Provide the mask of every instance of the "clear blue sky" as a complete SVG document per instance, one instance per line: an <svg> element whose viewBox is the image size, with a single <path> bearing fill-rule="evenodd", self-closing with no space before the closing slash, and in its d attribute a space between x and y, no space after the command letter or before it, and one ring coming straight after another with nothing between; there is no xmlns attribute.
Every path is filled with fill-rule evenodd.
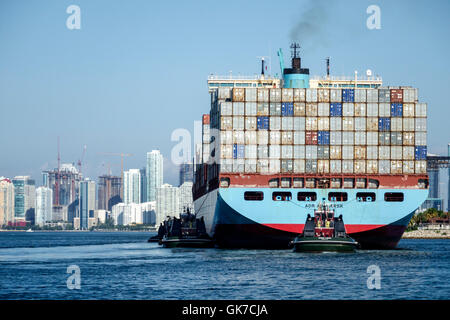
<svg viewBox="0 0 450 320"><path fill-rule="evenodd" d="M418 87L420 99L429 104L428 143L432 153L446 153L450 137L449 120L450 68L449 57L450 1L326 1L310 10L310 1L89 1L85 0L23 1L1 0L0 9L0 176L31 174L40 184L41 170L56 167L56 140L60 136L62 162L76 162L81 156L83 145L87 145L84 173L93 178L106 171L105 163L111 162L114 173L120 172L120 158L97 155L101 152L127 152L135 155L126 159L126 168L144 167L146 152L158 147L167 159L175 143L170 141L171 132L177 128L186 128L193 132L193 122L209 111L209 97L205 80L210 73L226 74L231 70L236 74L255 74L260 68L257 56L272 56L272 73L280 73L275 51L283 46L287 61L293 29L308 16L304 12L314 12L310 25L312 31L297 36L302 46L302 65L310 68L311 74L325 74L324 58L331 55L331 72L335 75L352 75L355 69L361 74L368 68L383 77L385 85L410 85ZM369 30L366 26L366 9L371 3L381 7L381 30ZM66 29L67 8L71 3L81 7L81 30ZM166 160L165 180L176 185L179 172Z"/></svg>

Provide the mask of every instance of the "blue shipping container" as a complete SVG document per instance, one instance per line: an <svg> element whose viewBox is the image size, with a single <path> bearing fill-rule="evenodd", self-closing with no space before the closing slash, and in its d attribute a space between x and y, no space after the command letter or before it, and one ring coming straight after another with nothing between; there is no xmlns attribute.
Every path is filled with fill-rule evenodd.
<svg viewBox="0 0 450 320"><path fill-rule="evenodd" d="M379 126L379 131L390 131L391 126L390 125L390 118L379 118L379 123L378 128Z"/></svg>
<svg viewBox="0 0 450 320"><path fill-rule="evenodd" d="M394 117L402 117L403 115L403 105L400 103L391 103L391 116Z"/></svg>
<svg viewBox="0 0 450 320"><path fill-rule="evenodd" d="M291 102L287 103L282 103L281 110L281 115L284 116L293 116L294 114L294 108L293 103L289 103Z"/></svg>
<svg viewBox="0 0 450 320"><path fill-rule="evenodd" d="M342 89L342 96L343 102L354 102L354 89Z"/></svg>
<svg viewBox="0 0 450 320"><path fill-rule="evenodd" d="M245 158L245 145L243 145L233 144L233 159L238 159Z"/></svg>
<svg viewBox="0 0 450 320"><path fill-rule="evenodd" d="M318 131L318 144L321 145L329 145L330 143L330 132L328 131Z"/></svg>
<svg viewBox="0 0 450 320"><path fill-rule="evenodd" d="M258 130L268 130L269 128L269 117L267 116L258 116L257 119L257 126Z"/></svg>
<svg viewBox="0 0 450 320"><path fill-rule="evenodd" d="M415 160L426 160L427 156L427 146L416 146L415 149Z"/></svg>
<svg viewBox="0 0 450 320"><path fill-rule="evenodd" d="M330 106L330 116L342 116L342 104L340 103L331 103Z"/></svg>

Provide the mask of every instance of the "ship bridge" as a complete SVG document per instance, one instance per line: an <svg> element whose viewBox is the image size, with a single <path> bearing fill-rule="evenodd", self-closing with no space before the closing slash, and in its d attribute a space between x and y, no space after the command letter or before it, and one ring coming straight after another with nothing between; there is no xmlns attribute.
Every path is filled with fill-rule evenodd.
<svg viewBox="0 0 450 320"><path fill-rule="evenodd" d="M230 74L231 75L210 75L207 80L209 92L213 92L215 89L226 87L224 88L253 88L280 88L281 83L281 79L270 76L259 75L249 76L234 75Z"/></svg>
<svg viewBox="0 0 450 320"><path fill-rule="evenodd" d="M310 88L351 88L370 89L368 88L376 89L382 86L382 78L378 76L374 77L357 77L356 73L354 77L346 76L327 76L323 77L319 76L315 76L311 77L309 82Z"/></svg>

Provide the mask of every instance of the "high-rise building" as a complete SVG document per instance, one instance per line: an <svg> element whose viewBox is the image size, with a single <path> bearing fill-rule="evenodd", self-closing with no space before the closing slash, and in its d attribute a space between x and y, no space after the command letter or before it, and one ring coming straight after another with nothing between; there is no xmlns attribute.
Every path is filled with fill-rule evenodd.
<svg viewBox="0 0 450 320"><path fill-rule="evenodd" d="M79 219L79 223L80 229L84 230L88 229L88 219L94 217L95 205L95 182L91 180L85 180L80 183L80 192Z"/></svg>
<svg viewBox="0 0 450 320"><path fill-rule="evenodd" d="M141 203L141 174L139 169L131 169L124 172L124 204L135 203Z"/></svg>
<svg viewBox="0 0 450 320"><path fill-rule="evenodd" d="M43 171L43 186L51 188L53 191L53 204L63 205L67 206L71 204L78 198L79 194L79 184L82 178L82 176L78 171L74 165L70 163L65 163L61 165L59 172L57 169L50 171Z"/></svg>
<svg viewBox="0 0 450 320"><path fill-rule="evenodd" d="M14 194L15 198L14 209L14 221L30 221L34 220L35 198L35 181L29 176L15 176L12 180L14 187Z"/></svg>
<svg viewBox="0 0 450 320"><path fill-rule="evenodd" d="M180 189L169 184L164 184L157 189L156 200L156 224L158 225L165 220L167 216L171 216L179 217L180 209Z"/></svg>
<svg viewBox="0 0 450 320"><path fill-rule="evenodd" d="M52 220L52 213L53 203L52 205L53 198L52 189L43 186L36 189L36 193L35 220L35 224L42 226L47 222Z"/></svg>
<svg viewBox="0 0 450 320"><path fill-rule="evenodd" d="M193 182L193 164L191 163L184 163L180 165L180 173L179 180L180 180L179 184L180 186L184 184L182 183L189 182Z"/></svg>
<svg viewBox="0 0 450 320"><path fill-rule="evenodd" d="M143 203L147 202L147 179L146 168L142 168L140 171L141 181L141 203Z"/></svg>
<svg viewBox="0 0 450 320"><path fill-rule="evenodd" d="M156 201L156 194L157 190L163 183L163 157L159 150L152 150L151 152L147 152L147 165L146 169L147 179L147 201Z"/></svg>
<svg viewBox="0 0 450 320"><path fill-rule="evenodd" d="M106 210L111 211L112 207L116 204L122 202L122 199L120 198L120 194L122 182L120 177L108 175L104 175L99 177L98 182L98 210Z"/></svg>
<svg viewBox="0 0 450 320"><path fill-rule="evenodd" d="M14 222L14 206L15 202L14 191L14 187L13 183L8 179L0 176L0 226L9 224Z"/></svg>
<svg viewBox="0 0 450 320"><path fill-rule="evenodd" d="M193 196L192 191L193 183L191 182L185 182L179 187L180 191L179 190L180 198L180 210L182 211L189 210L192 214L194 211L193 200Z"/></svg>
<svg viewBox="0 0 450 320"><path fill-rule="evenodd" d="M113 207L111 215L115 225L120 225L143 224L155 224L155 202L147 202L138 204L134 203L124 204L126 203L120 203L114 206Z"/></svg>

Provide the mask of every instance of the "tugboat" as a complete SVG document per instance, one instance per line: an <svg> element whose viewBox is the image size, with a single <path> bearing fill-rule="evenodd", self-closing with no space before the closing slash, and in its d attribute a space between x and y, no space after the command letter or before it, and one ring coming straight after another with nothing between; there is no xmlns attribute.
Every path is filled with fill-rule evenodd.
<svg viewBox="0 0 450 320"><path fill-rule="evenodd" d="M213 247L214 243L207 233L203 217L199 219L187 209L186 212L181 214L179 218L174 217L164 221L164 224L158 229L158 235L163 234L159 244L167 248L184 247L200 248Z"/></svg>
<svg viewBox="0 0 450 320"><path fill-rule="evenodd" d="M296 252L322 252L326 251L343 252L353 252L358 247L358 243L353 239L347 235L342 215L336 218L333 210L330 210L328 205L324 203L320 203L318 209L314 211L314 217L312 217L308 214L303 233L295 238L291 243L291 244Z"/></svg>

